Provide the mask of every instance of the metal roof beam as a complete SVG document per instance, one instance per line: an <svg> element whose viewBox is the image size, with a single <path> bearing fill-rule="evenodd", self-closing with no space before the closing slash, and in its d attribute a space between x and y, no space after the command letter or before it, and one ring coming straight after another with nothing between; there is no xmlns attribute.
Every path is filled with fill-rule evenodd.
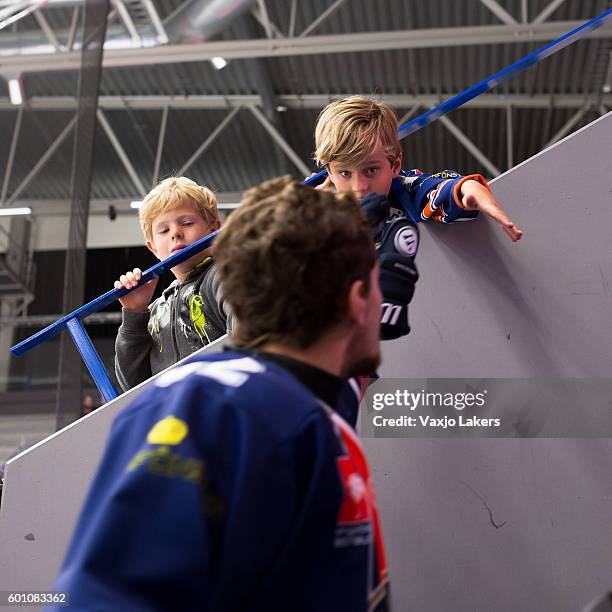
<svg viewBox="0 0 612 612"><path fill-rule="evenodd" d="M252 10L252 14L265 30L267 38L271 39L275 37L284 37L283 33L280 30L270 19L267 11L267 7L264 0L257 0L257 6Z"/></svg>
<svg viewBox="0 0 612 612"><path fill-rule="evenodd" d="M102 109L98 108L97 113L97 117L111 144L139 193L141 197L145 196L147 192L128 156L103 112Z"/></svg>
<svg viewBox="0 0 612 612"><path fill-rule="evenodd" d="M142 3L149 17L154 28L157 33L157 37L160 44L166 44L169 40L167 33L159 15L152 1L153 0L142 0Z"/></svg>
<svg viewBox="0 0 612 612"><path fill-rule="evenodd" d="M295 32L296 19L297 11L297 0L291 0L289 24L288 32L287 36L293 39Z"/></svg>
<svg viewBox="0 0 612 612"><path fill-rule="evenodd" d="M21 2L10 2L4 7L0 11L0 21L11 17L21 10L29 8L32 6L31 0L26 0Z"/></svg>
<svg viewBox="0 0 612 612"><path fill-rule="evenodd" d="M211 133L183 166L178 171L177 175L182 176L187 170L210 146L225 128L232 120L240 109L242 107L238 106L233 108L231 112L226 115L222 121Z"/></svg>
<svg viewBox="0 0 612 612"><path fill-rule="evenodd" d="M0 205L5 201L12 172L13 162L19 138L24 109L23 106L19 108L16 119L12 137L7 165L4 176L4 180L0 197Z"/></svg>
<svg viewBox="0 0 612 612"><path fill-rule="evenodd" d="M63 50L53 30L49 24L47 20L40 10L34 11L34 16L39 26L43 32L48 41L58 52Z"/></svg>
<svg viewBox="0 0 612 612"><path fill-rule="evenodd" d="M585 105L576 112L546 144L542 147L542 151L543 150L555 144L571 132L574 127L582 118L584 114L585 114L589 107L588 105Z"/></svg>
<svg viewBox="0 0 612 612"><path fill-rule="evenodd" d="M510 25L516 25L517 21L501 6L498 4L497 0L480 0L480 2L488 8L493 13L504 23Z"/></svg>
<svg viewBox="0 0 612 612"><path fill-rule="evenodd" d="M476 159L483 165L494 178L502 173L491 161L475 144L466 134L462 131L446 116L441 116L439 119L448 130L473 156Z"/></svg>
<svg viewBox="0 0 612 612"><path fill-rule="evenodd" d="M76 38L78 25L79 25L79 16L80 8L78 5L74 7L72 16L71 21L70 29L68 34L67 43L67 52L72 52ZM108 18L107 21L108 24Z"/></svg>
<svg viewBox="0 0 612 612"><path fill-rule="evenodd" d="M30 2L18 3L13 6L19 8L26 7L19 12L14 13L14 8L9 6L7 9L0 11L0 30L2 30L12 24L26 17L38 9L44 2L44 0L38 0L30 4ZM10 16L5 18L5 14Z"/></svg>
<svg viewBox="0 0 612 612"><path fill-rule="evenodd" d="M583 21L565 21L536 24L499 25L341 34L268 39L233 40L183 45L171 45L149 48L105 49L103 63L104 68L205 61L218 56L231 59L296 56L397 49L434 48L491 44L541 42L551 41L582 25ZM51 70L75 70L80 67L81 53L73 51L64 53L30 55L26 54L0 55L0 71L47 72ZM611 28L600 28L589 34L590 38L612 38Z"/></svg>
<svg viewBox="0 0 612 612"><path fill-rule="evenodd" d="M51 217L66 216L70 213L71 199L35 199L25 198L19 200L19 206L29 206L36 217ZM135 215L137 214L135 210L130 208L130 202L142 198L136 191L131 194L127 194L123 197L91 199L90 204L90 215L101 216L107 216L109 206L114 206L119 214L128 213ZM218 203L219 210L232 210L237 208L242 197L242 192L215 192Z"/></svg>
<svg viewBox="0 0 612 612"><path fill-rule="evenodd" d="M21 193L37 175L40 171L53 156L73 129L77 120L77 116L75 115L53 142L46 150L42 156L15 190L10 197L5 203L6 206L11 206L17 199Z"/></svg>
<svg viewBox="0 0 612 612"><path fill-rule="evenodd" d="M402 125L411 119L414 115L419 109L420 108L420 104L414 104L398 121L398 125Z"/></svg>
<svg viewBox="0 0 612 612"><path fill-rule="evenodd" d="M309 26L304 29L300 35L300 37L305 37L322 23L342 5L346 0L335 0L335 2L331 5L318 16Z"/></svg>
<svg viewBox="0 0 612 612"><path fill-rule="evenodd" d="M104 110L162 110L166 107L176 110L198 110L261 106L262 100L258 94L246 95L141 96L100 96L98 106ZM534 109L549 108L551 104L556 108L580 108L590 100L594 103L600 101L608 106L612 106L612 93L600 95L598 91L588 95L544 94L540 95L514 94L505 95L485 94L474 99L463 107L471 109L484 108L505 108L510 104L516 109L525 108ZM320 110L330 102L353 94L323 94L305 95L293 94L277 96L278 102L289 109ZM58 111L77 110L77 100L72 97L35 97L28 98L28 108L32 111ZM439 94L413 96L408 94L391 94L382 96L386 102L398 108L429 107L439 101ZM0 99L0 111L14 112L18 109L6 99Z"/></svg>
<svg viewBox="0 0 612 612"><path fill-rule="evenodd" d="M537 24L542 23L562 4L567 0L552 0L535 18L532 23Z"/></svg>
<svg viewBox="0 0 612 612"><path fill-rule="evenodd" d="M114 7L118 12L118 14L132 41L134 45L140 46L142 42L141 38L131 17L130 14L122 0L111 0Z"/></svg>
<svg viewBox="0 0 612 612"><path fill-rule="evenodd" d="M310 169L303 161L271 122L257 106L251 106L249 109L276 143L283 151L286 155L295 165L298 169L305 177L309 176L311 172Z"/></svg>
<svg viewBox="0 0 612 612"><path fill-rule="evenodd" d="M169 108L166 104L163 109L156 153L152 177L152 188L155 187L158 180L161 161L165 138Z"/></svg>

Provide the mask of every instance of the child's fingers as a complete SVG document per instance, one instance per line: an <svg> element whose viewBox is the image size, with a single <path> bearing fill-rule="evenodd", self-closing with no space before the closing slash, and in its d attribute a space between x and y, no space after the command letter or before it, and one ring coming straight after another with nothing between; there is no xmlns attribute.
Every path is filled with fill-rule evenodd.
<svg viewBox="0 0 612 612"><path fill-rule="evenodd" d="M138 281L134 280L134 276L132 272L128 272L120 276L119 280L120 286L116 288L124 288L129 289L135 287Z"/></svg>
<svg viewBox="0 0 612 612"><path fill-rule="evenodd" d="M524 234L525 233L514 225L513 225L509 228L504 228L506 231L510 239L514 242L516 242L522 238Z"/></svg>
<svg viewBox="0 0 612 612"><path fill-rule="evenodd" d="M512 242L516 242L521 239L524 234L524 232L513 223L513 222L509 220L501 224L503 229L506 233Z"/></svg>
<svg viewBox="0 0 612 612"><path fill-rule="evenodd" d="M137 286L142 277L142 272L139 268L135 268L133 271L129 271L124 274L120 276L119 280L114 282L114 288L119 289L125 288L126 289L131 289ZM154 288L159 278L155 278L145 284L148 286Z"/></svg>
<svg viewBox="0 0 612 612"><path fill-rule="evenodd" d="M334 186L329 175L327 175L324 181L319 185L315 187L315 190L322 190L326 191L328 190L332 190Z"/></svg>

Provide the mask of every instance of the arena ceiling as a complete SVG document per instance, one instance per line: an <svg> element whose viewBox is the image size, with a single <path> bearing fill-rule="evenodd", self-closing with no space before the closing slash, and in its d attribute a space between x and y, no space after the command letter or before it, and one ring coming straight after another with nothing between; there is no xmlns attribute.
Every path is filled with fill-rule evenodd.
<svg viewBox="0 0 612 612"><path fill-rule="evenodd" d="M313 168L313 128L319 110L332 99L361 92L392 103L403 123L612 7L604 0L256 0L209 42L177 42L166 31L186 4L178 0L113 0L101 83L92 195L92 213L105 214L111 203L119 211L128 210L130 201L140 199L157 179L179 172L213 188L228 208L238 200L241 191L262 180L287 172L301 178ZM80 60L79 41L83 3L69 0L0 0L0 148L1 206L31 206L37 216L66 213L70 205L74 129ZM493 178L612 108L612 26L607 26L500 86L403 141L406 167L476 171ZM20 73L26 102L18 107L10 103L7 81ZM224 57L228 64L219 71L211 62L212 57Z"/></svg>

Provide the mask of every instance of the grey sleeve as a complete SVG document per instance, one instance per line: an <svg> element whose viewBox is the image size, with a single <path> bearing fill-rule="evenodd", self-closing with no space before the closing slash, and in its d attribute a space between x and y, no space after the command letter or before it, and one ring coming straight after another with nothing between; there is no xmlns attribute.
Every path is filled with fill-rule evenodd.
<svg viewBox="0 0 612 612"><path fill-rule="evenodd" d="M223 321L226 329L228 333L232 331L234 318L229 305L224 299L217 268L215 265L207 276L206 281L207 286L205 289L213 298L212 302L216 309L219 319Z"/></svg>
<svg viewBox="0 0 612 612"><path fill-rule="evenodd" d="M122 389L126 391L147 379L151 377L150 354L153 345L153 341L148 331L149 312L140 313L122 310L122 323L118 331L115 344L115 372Z"/></svg>

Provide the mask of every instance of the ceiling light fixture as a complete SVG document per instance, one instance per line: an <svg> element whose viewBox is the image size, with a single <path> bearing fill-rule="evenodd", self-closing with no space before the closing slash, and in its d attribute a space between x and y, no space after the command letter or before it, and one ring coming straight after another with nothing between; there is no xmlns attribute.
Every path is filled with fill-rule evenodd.
<svg viewBox="0 0 612 612"><path fill-rule="evenodd" d="M142 201L133 201L131 202L130 203L130 208L135 209L140 209L143 203Z"/></svg>
<svg viewBox="0 0 612 612"><path fill-rule="evenodd" d="M22 207L20 208L16 207L14 208L0 208L0 216L28 215L32 213L31 208L27 207Z"/></svg>
<svg viewBox="0 0 612 612"><path fill-rule="evenodd" d="M227 66L227 62L223 57L217 56L218 57L214 57L210 60L213 65L217 70L221 70Z"/></svg>
<svg viewBox="0 0 612 612"><path fill-rule="evenodd" d="M25 93L24 91L23 84L20 74L15 78L8 79L9 96L11 104L18 106L22 105L25 97Z"/></svg>

